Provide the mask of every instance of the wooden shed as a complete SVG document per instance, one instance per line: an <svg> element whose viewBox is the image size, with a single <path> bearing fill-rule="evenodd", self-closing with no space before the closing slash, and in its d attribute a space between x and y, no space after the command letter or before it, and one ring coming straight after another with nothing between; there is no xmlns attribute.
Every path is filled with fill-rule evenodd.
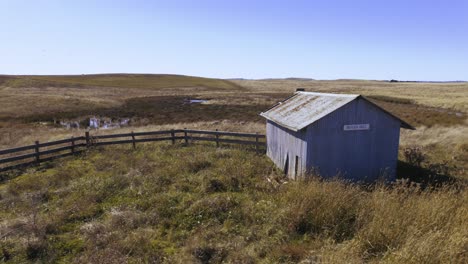
<svg viewBox="0 0 468 264"><path fill-rule="evenodd" d="M308 173L314 173L324 177L333 177L337 175L349 180L370 182L382 177L390 181L395 179L399 143L400 127L408 129L414 129L412 126L373 103L361 95L317 93L313 92L296 92L294 95L279 103L261 114L267 121L267 154L279 168L283 169L289 177L294 179Z"/></svg>

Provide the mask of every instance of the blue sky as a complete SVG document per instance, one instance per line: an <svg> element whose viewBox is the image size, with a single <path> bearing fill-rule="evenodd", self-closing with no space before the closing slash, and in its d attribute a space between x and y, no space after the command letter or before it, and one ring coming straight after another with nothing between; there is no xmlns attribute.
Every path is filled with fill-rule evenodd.
<svg viewBox="0 0 468 264"><path fill-rule="evenodd" d="M121 0L81 1L55 0L0 0L0 74L76 74L99 73L166 73L225 78L268 78L301 77L320 79L354 78L367 79L431 80L435 81L468 80L468 0L425 1L415 0L369 0L287 1L239 0L233 1L197 0L187 1L179 0L165 1Z"/></svg>

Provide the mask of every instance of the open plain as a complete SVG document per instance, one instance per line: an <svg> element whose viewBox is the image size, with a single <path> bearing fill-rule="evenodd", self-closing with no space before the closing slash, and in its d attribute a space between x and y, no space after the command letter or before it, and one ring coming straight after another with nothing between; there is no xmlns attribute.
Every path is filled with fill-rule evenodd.
<svg viewBox="0 0 468 264"><path fill-rule="evenodd" d="M391 185L362 186L337 179L324 181L313 175L302 181L289 183L264 155L257 155L248 148L230 147L216 148L212 144L176 145L147 143L134 150L125 146L93 149L81 155L2 174L0 186L0 260L15 263L26 261L92 263L153 262L182 263L190 262L211 263L301 262L347 263L466 263L468 259L468 103L468 82L439 83L344 80L325 81L306 79L225 80L173 75L105 74L70 76L0 76L0 150L13 147L83 135L91 117L113 120L128 119L129 125L111 129L91 129L93 135L137 131L150 131L174 128L186 128L264 133L265 121L258 114L291 95L299 87L307 91L362 94L416 127L415 131L401 131L399 181ZM418 164L411 164L404 150L411 150L422 159ZM62 123L79 122L80 128L68 128Z"/></svg>

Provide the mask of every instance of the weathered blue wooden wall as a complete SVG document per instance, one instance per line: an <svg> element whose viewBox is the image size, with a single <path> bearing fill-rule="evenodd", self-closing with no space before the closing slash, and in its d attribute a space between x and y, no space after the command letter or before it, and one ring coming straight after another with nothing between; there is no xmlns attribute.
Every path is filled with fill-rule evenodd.
<svg viewBox="0 0 468 264"><path fill-rule="evenodd" d="M397 162L400 128L400 121L392 117L363 99L357 99L321 119L307 128L308 147L307 158L307 168L316 168L323 177L330 177L340 174L346 179L366 181L373 181L380 177L384 177L389 180L394 180ZM345 131L343 126L350 124L370 124L370 130Z"/></svg>
<svg viewBox="0 0 468 264"><path fill-rule="evenodd" d="M314 171L325 177L340 175L347 179L358 181L373 181L382 176L388 180L394 180L395 176L398 152L400 128L400 121L363 99L358 98L298 132L291 131L278 125L271 121L267 121L267 154L279 168L283 169L287 154L289 158L289 176L295 178L295 156L299 156L299 172ZM352 124L370 124L370 130L345 131L343 126Z"/></svg>
<svg viewBox="0 0 468 264"><path fill-rule="evenodd" d="M305 139L306 135L305 131L301 131L295 132L283 127L282 127L271 121L267 121L266 134L267 132L267 156L271 158L274 163L281 169L284 170L286 159L288 159L288 170L287 174L292 178L299 176L304 173L306 169L306 165L307 143ZM298 158L298 169L295 168L295 163L296 155ZM298 175L294 175L297 170Z"/></svg>

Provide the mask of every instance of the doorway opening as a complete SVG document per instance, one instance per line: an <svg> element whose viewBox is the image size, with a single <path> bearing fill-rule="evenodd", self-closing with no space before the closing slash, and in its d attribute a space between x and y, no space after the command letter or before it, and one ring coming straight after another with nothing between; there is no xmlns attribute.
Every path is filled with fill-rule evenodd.
<svg viewBox="0 0 468 264"><path fill-rule="evenodd" d="M295 165L294 169L295 173L294 175L296 179L298 177L299 167L299 157L297 156L295 156Z"/></svg>

